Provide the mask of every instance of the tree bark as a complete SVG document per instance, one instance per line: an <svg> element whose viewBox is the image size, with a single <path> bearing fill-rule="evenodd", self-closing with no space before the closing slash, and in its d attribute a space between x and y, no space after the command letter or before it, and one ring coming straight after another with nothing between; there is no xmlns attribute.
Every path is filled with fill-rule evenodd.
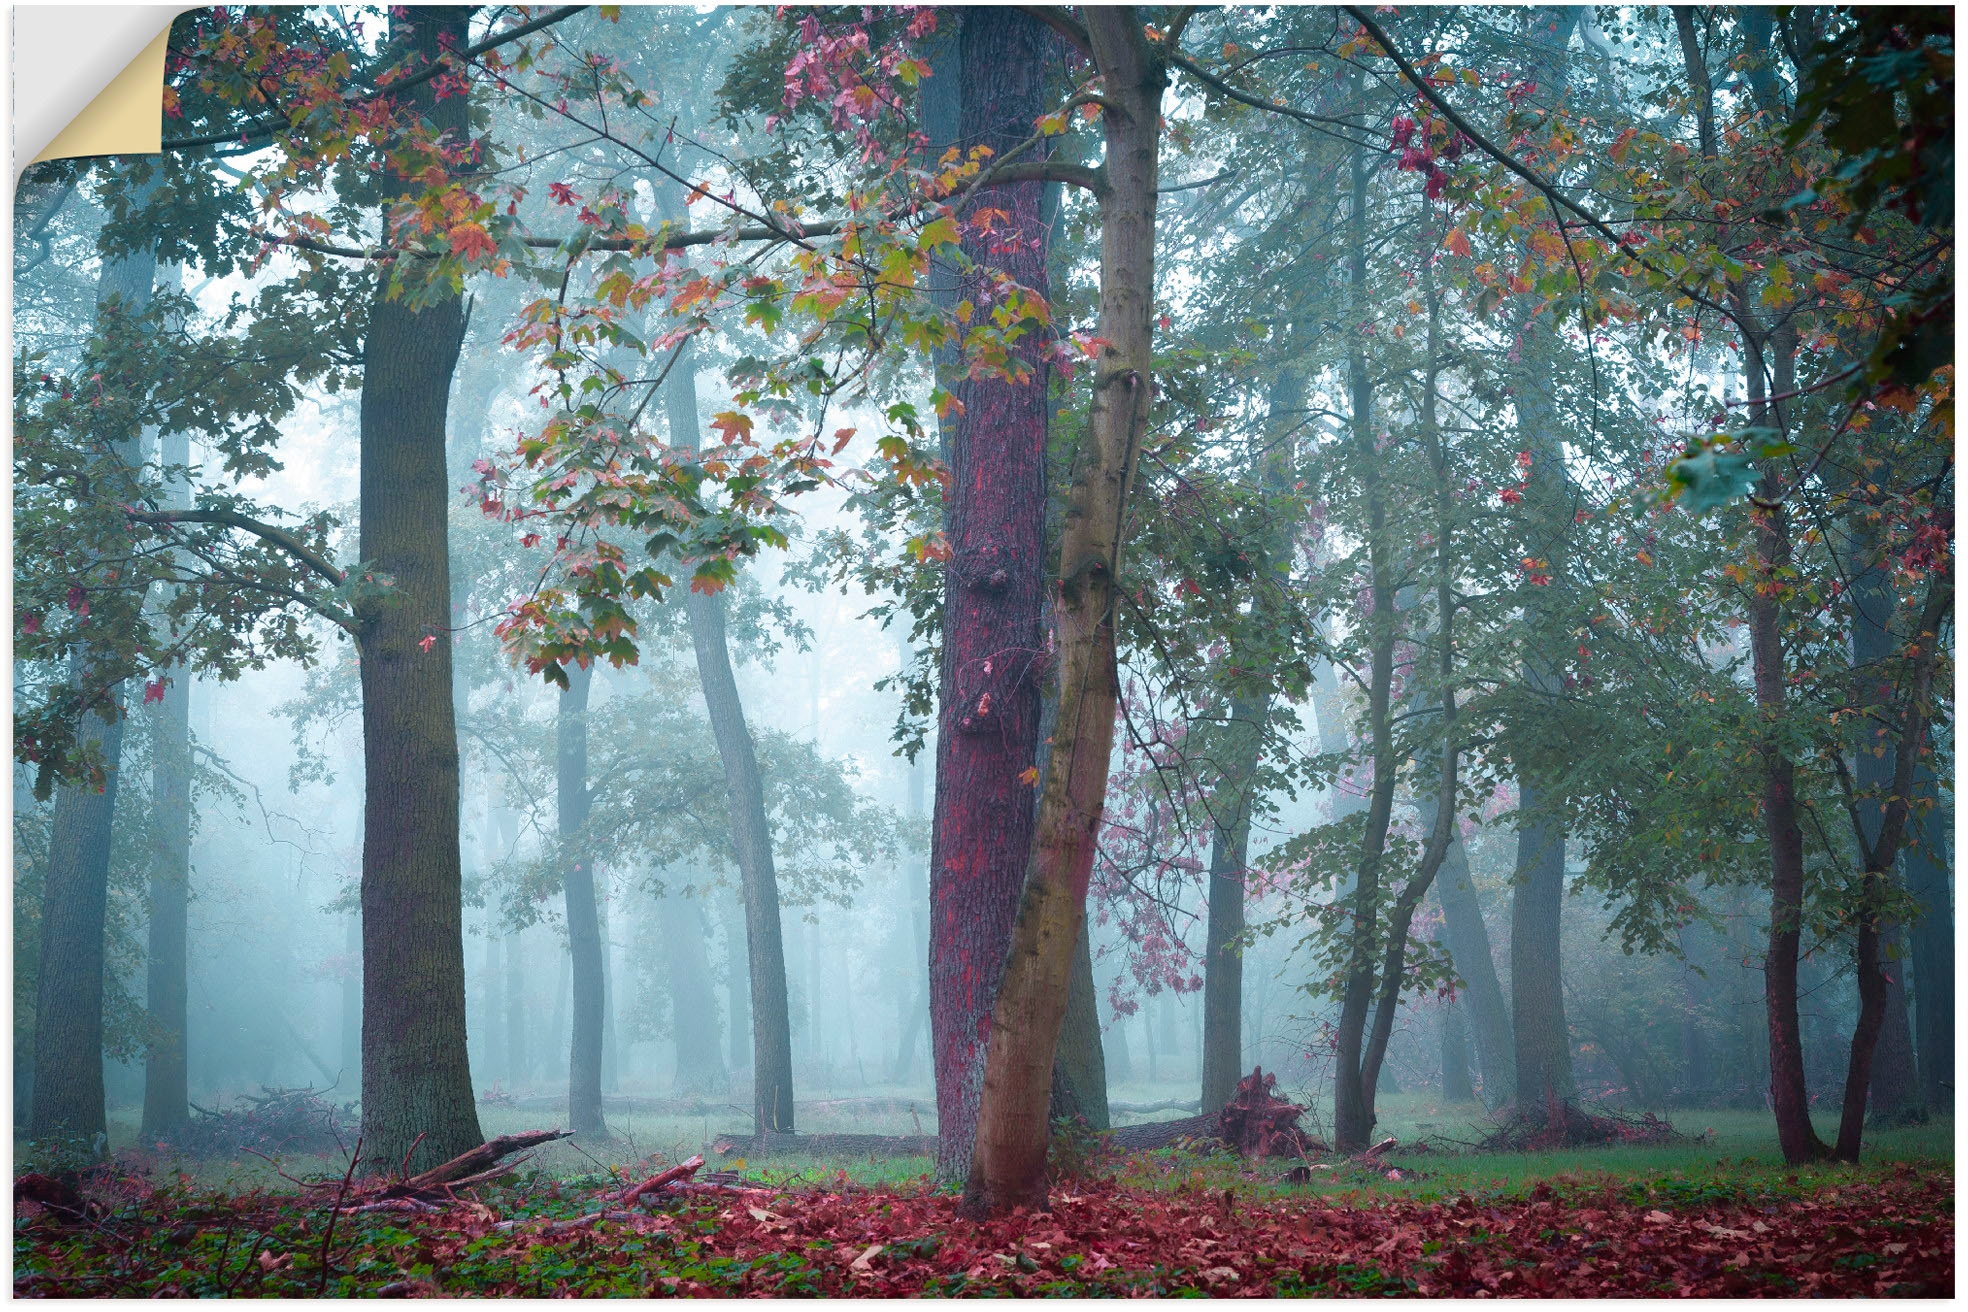
<svg viewBox="0 0 1968 1312"><path fill-rule="evenodd" d="M672 1093L681 1098L728 1091L730 1080L724 1063L715 992L706 947L709 932L698 900L668 891L658 902L672 1002L672 1034L677 1055Z"/></svg>
<svg viewBox="0 0 1968 1312"><path fill-rule="evenodd" d="M1470 1076L1470 1030L1466 1016L1467 1008L1457 999L1440 1007L1442 1077L1441 1086L1443 1101L1453 1104L1467 1104L1477 1100Z"/></svg>
<svg viewBox="0 0 1968 1312"><path fill-rule="evenodd" d="M1516 1104L1522 1113L1536 1115L1552 1101L1570 1101L1575 1094L1568 1027L1564 1007L1559 946L1565 883L1564 825L1545 808L1542 783L1528 775L1520 775L1517 872L1512 901L1511 963Z"/></svg>
<svg viewBox="0 0 1968 1312"><path fill-rule="evenodd" d="M157 704L152 722L152 859L149 884L146 1008L152 1030L146 1054L141 1138L147 1143L174 1138L189 1120L187 1037L188 904L191 839L189 669L180 663L169 671L162 701ZM189 438L184 432L161 435L160 464L168 468L189 464ZM165 508L189 508L189 489L183 479L171 478L160 501Z"/></svg>
<svg viewBox="0 0 1968 1312"><path fill-rule="evenodd" d="M57 791L44 876L33 1052L33 1090L28 1132L32 1139L76 1138L90 1140L107 1133L102 1061L105 942L111 837L124 728L119 686L110 697L119 710L115 719L86 714L77 731L77 752L97 751L104 768L104 786L99 792L83 782L63 786ZM100 325L114 316L142 314L150 302L156 271L155 253L147 248L104 261L98 285L96 313ZM133 471L141 467L140 434L132 431L114 442L115 457ZM72 677L80 684L97 678L88 646L77 646L71 665Z"/></svg>
<svg viewBox="0 0 1968 1312"><path fill-rule="evenodd" d="M1118 696L1113 608L1128 502L1152 390L1151 350L1156 192L1164 64L1148 43L1137 10L1125 6L1082 10L1092 57L1103 79L1106 156L1102 169L1099 337L1103 340L1092 381L1092 406L1063 521L1054 620L1058 674L1058 719L1045 769L1031 860L991 1021L975 1152L963 1207L972 1215L1002 1215L1017 1206L1042 1206L1046 1196L1047 1100L1106 789Z"/></svg>
<svg viewBox="0 0 1968 1312"><path fill-rule="evenodd" d="M577 664L567 670L568 684L559 694L556 733L557 814L570 953L572 1021L569 1054L569 1123L576 1134L605 1137L608 1133L603 1114L601 1084L603 1047L604 987L601 932L592 861L585 847L584 831L592 803L588 783L588 710L593 668Z"/></svg>
<svg viewBox="0 0 1968 1312"><path fill-rule="evenodd" d="M437 1165L482 1143L471 1082L467 1047L459 837L458 751L453 703L445 434L449 388L464 333L464 307L454 294L418 310L379 284L370 311L360 409L360 554L366 569L391 585L357 606L365 759L365 820L362 882L364 987L362 1125L367 1160L377 1170ZM467 44L468 8L411 7L392 16L390 41L421 62ZM432 81L410 89L410 104L457 143L468 132L466 96L435 97Z"/></svg>
<svg viewBox="0 0 1968 1312"><path fill-rule="evenodd" d="M991 377L959 378L954 387L962 408L946 425L951 475L946 492L946 536L953 555L946 570L930 861L929 994L938 1118L938 1173L960 1176L972 1161L994 999L1005 962L1036 823L1032 777L1040 741L1040 682L1044 659L1047 377L1041 333L1021 341L1016 361L1031 373L1023 382ZM1037 20L1012 8L967 10L960 35L959 148L984 145L1001 154L1030 136L1043 104L1048 32ZM974 272L963 281L973 299L989 293L988 273L1000 272L1042 296L1048 291L1041 183L982 189L968 206L1004 211L994 234L967 230L961 245Z"/></svg>
<svg viewBox="0 0 1968 1312"><path fill-rule="evenodd" d="M1213 797L1215 819L1208 876L1200 1106L1203 1113L1215 1112L1229 1101L1242 1074L1243 935L1250 826L1251 789L1259 762L1268 699L1238 698L1232 702L1225 753L1228 758Z"/></svg>

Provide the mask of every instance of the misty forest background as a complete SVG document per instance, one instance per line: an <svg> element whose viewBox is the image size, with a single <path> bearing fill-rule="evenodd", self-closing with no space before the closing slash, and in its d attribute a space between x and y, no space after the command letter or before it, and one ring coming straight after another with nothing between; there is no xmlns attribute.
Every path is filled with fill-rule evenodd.
<svg viewBox="0 0 1968 1312"><path fill-rule="evenodd" d="M756 1129L934 1135L947 1173L969 1165L993 994L1028 861L1057 703L1046 588L1099 432L1104 203L1084 183L1109 115L1065 29L1014 11L581 10L398 94L407 118L364 122L378 98L306 99L549 14L547 10L196 10L172 35L165 156L35 165L15 198L14 1101L17 1137L166 1150L200 1109L295 1085L355 1101L372 1141L441 1158L483 1133L571 1120L588 1152L668 1151ZM1879 1126L1951 1112L1953 1045L1950 375L1861 368L1892 315L1947 276L1952 208L1876 204L1824 182L1855 148L1791 144L1817 43L1852 28L1844 11L1597 7L1407 10L1378 20L1478 125L1656 258L1650 274L1550 208L1403 77L1352 15L1326 8L1204 11L1173 21L1190 56L1171 76L1152 198L1153 371L1113 605L1119 714L1048 1106L1101 1127L1214 1110L1259 1065L1342 1146L1374 1130L1476 1141L1516 1115L1563 1138L1649 1110L1693 1131L1732 1111L1771 1138L1774 772L1789 772L1802 1085L1826 1142L1835 1137L1859 1027L1877 1035L1861 1100ZM855 285L830 305L803 250L744 227L964 187L1075 98L1014 169L962 198L963 226L927 236L933 204L865 243L910 288L851 333ZM599 508L579 446L611 428L680 453L702 485L638 467L635 517ZM444 1043L457 966L473 1125L424 1084L465 1079ZM413 849L382 882L381 805ZM455 734L455 826L435 785L445 732ZM397 1010L371 995L391 923ZM1745 493L1778 497L1785 561ZM661 260L646 235L724 232ZM777 500L757 515L726 482L734 468ZM421 597L433 549L448 563L448 595ZM824 470L770 444L814 433ZM372 1119L385 1080L423 1090Z"/></svg>

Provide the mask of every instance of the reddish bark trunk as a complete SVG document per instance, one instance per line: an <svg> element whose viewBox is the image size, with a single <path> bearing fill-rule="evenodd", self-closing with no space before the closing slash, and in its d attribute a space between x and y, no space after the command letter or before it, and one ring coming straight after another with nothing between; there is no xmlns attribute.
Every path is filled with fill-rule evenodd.
<svg viewBox="0 0 1968 1312"><path fill-rule="evenodd" d="M968 378L955 387L963 407L951 434L947 535L953 554L946 575L939 725L930 868L929 996L939 1128L938 1171L959 1176L971 1162L993 1004L1030 855L1035 816L1031 771L1037 758L1040 715L1039 677L1043 660L1047 411L1041 340L1034 334L1019 353L1032 370L1028 382ZM979 9L968 13L961 33L961 148L985 144L1001 153L1029 136L1042 104L1043 58L1050 36L1036 20L1010 9ZM1047 292L1041 182L983 189L969 207L1005 211L993 234L967 233L963 250L977 268L964 291L973 301L989 291L984 269L997 269L1042 295Z"/></svg>
<svg viewBox="0 0 1968 1312"><path fill-rule="evenodd" d="M1147 420L1152 383L1151 351L1156 188L1165 64L1145 37L1139 12L1124 6L1082 9L1088 50L1104 79L1106 156L1098 180L1102 227L1099 335L1106 343L1097 359L1089 418L1062 526L1054 621L1058 652L1058 713L1042 783L1031 862L993 1012L965 1210L974 1215L1002 1215L1019 1206L1042 1206L1046 1197L1047 1102L1108 777L1118 696L1113 609L1132 478Z"/></svg>

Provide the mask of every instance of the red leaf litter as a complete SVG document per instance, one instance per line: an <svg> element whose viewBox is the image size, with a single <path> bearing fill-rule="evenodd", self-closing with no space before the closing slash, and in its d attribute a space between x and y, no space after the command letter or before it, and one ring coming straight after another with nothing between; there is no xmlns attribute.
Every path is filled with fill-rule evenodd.
<svg viewBox="0 0 1968 1312"><path fill-rule="evenodd" d="M1544 1184L1525 1194L1430 1201L1129 1187L1101 1181L1056 1186L1050 1211L978 1223L964 1219L953 1195L900 1189L772 1190L732 1178L651 1185L634 1208L623 1208L620 1184L596 1194L472 1189L417 1210L343 1216L326 1245L324 1202L293 1197L126 1194L80 1211L71 1196L17 1186L16 1296L264 1295L691 1296L1274 1296L1539 1297L1952 1296L1953 1191L1950 1173L1902 1171L1786 1195L1709 1192L1703 1187L1566 1184L1563 1196Z"/></svg>

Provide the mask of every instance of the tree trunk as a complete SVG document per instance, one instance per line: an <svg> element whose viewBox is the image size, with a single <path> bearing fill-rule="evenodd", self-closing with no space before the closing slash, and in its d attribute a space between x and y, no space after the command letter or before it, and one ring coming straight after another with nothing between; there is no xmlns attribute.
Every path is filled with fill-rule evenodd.
<svg viewBox="0 0 1968 1312"><path fill-rule="evenodd" d="M506 1008L506 1067L508 1089L515 1091L530 1084L527 979L521 929L515 929L502 937L505 968L504 992Z"/></svg>
<svg viewBox="0 0 1968 1312"><path fill-rule="evenodd" d="M419 310L380 284L371 305L360 408L360 557L368 569L391 580L387 592L364 599L358 609L365 762L365 820L362 882L364 987L362 1128L367 1160L376 1171L434 1166L481 1144L467 1051L459 838L458 752L453 702L445 435L448 395L464 331L464 307L454 295ZM422 64L468 43L469 8L412 7L391 17L391 42ZM436 98L432 81L410 90L409 99L434 126L461 142L467 131L465 95Z"/></svg>
<svg viewBox="0 0 1968 1312"><path fill-rule="evenodd" d="M676 1052L673 1094L679 1097L726 1093L730 1080L724 1063L715 992L706 949L708 930L699 901L669 891L658 901L672 1003L672 1031Z"/></svg>
<svg viewBox="0 0 1968 1312"><path fill-rule="evenodd" d="M1564 825L1544 806L1542 783L1527 775L1520 775L1517 871L1512 900L1511 965L1516 1105L1524 1114L1537 1115L1553 1101L1571 1101L1575 1092L1558 948L1565 888Z"/></svg>
<svg viewBox="0 0 1968 1312"><path fill-rule="evenodd" d="M1804 843L1797 816L1793 765L1783 751L1781 739L1785 700L1785 670L1779 604L1772 582L1770 592L1759 586L1750 596L1749 613L1756 701L1765 723L1761 753L1764 770L1762 810L1770 841L1772 867L1769 942L1765 963L1765 993L1770 1051L1771 1095L1781 1149L1789 1165L1827 1158L1830 1149L1820 1140L1811 1121L1798 1012L1798 964L1804 897ZM1789 568L1791 547L1785 509L1779 502L1774 509L1755 509L1758 571L1766 580ZM1772 498L1782 489L1773 475L1765 478L1762 494Z"/></svg>
<svg viewBox="0 0 1968 1312"><path fill-rule="evenodd" d="M722 598L693 592L687 603L699 674L725 773L727 798L745 903L746 943L753 1025L753 1068L756 1133L795 1133L790 1014L779 898L762 786L754 748L730 664Z"/></svg>
<svg viewBox="0 0 1968 1312"><path fill-rule="evenodd" d="M1846 570L1851 584L1843 596L1850 608L1850 643L1857 705L1874 709L1874 714L1858 716L1852 771L1858 793L1857 816L1861 852L1878 842L1897 762L1891 712L1895 698L1891 666L1897 646L1892 631L1895 599L1877 530L1860 529L1854 536ZM1873 1064L1870 1103L1873 1113L1888 1122L1924 1115L1907 1011L1906 976L1901 927L1896 920L1880 923L1880 967L1884 985L1884 1007ZM1889 873L1886 883L1897 882Z"/></svg>
<svg viewBox="0 0 1968 1312"><path fill-rule="evenodd" d="M1854 962L1860 1003L1851 1044L1835 1156L1842 1161L1859 1161L1877 1042L1885 1024L1889 1000L1883 906L1908 827L1915 769L1925 740L1935 670L1943 647L1942 634L1952 613L1952 566L1944 566L1944 572L1931 579L1922 612L1909 637L1915 656L1902 694L1889 708L1898 722L1889 749L1895 765L1876 839L1862 842L1863 862Z"/></svg>
<svg viewBox="0 0 1968 1312"><path fill-rule="evenodd" d="M1219 812L1214 823L1208 879L1200 1107L1204 1115L1218 1110L1229 1101L1243 1073L1242 1037L1243 941L1250 820L1251 790L1259 761L1267 701L1241 697L1232 702L1225 766L1211 804Z"/></svg>
<svg viewBox="0 0 1968 1312"><path fill-rule="evenodd" d="M593 667L576 665L567 670L568 684L559 694L556 733L557 807L571 967L572 1026L569 1053L569 1123L576 1134L607 1137L601 1097L604 991L601 932L591 856L585 849L584 830L592 802L587 780L588 744L588 709Z"/></svg>
<svg viewBox="0 0 1968 1312"><path fill-rule="evenodd" d="M997 1215L1046 1200L1046 1107L1108 778L1118 696L1113 609L1128 501L1152 390L1151 348L1156 190L1164 67L1148 45L1138 12L1126 6L1081 11L1105 94L1100 309L1097 330L1102 342L1092 382L1092 406L1062 527L1054 618L1059 716L1044 774L1032 856L992 1017L973 1163L963 1206L972 1215Z"/></svg>
<svg viewBox="0 0 1968 1312"><path fill-rule="evenodd" d="M1465 1015L1467 1008L1459 1001L1451 1001L1440 1007L1442 1075L1441 1086L1443 1101L1453 1104L1467 1104L1477 1100L1470 1077L1470 1029Z"/></svg>
<svg viewBox="0 0 1968 1312"><path fill-rule="evenodd" d="M1110 1129L1106 1065L1098 1017L1098 1002L1093 973L1088 927L1083 917L1079 941L1074 954L1073 971L1056 1061L1056 1081L1070 1097L1073 1114L1080 1115L1093 1130Z"/></svg>
<svg viewBox="0 0 1968 1312"><path fill-rule="evenodd" d="M105 941L111 836L124 727L120 712L113 720L86 713L77 730L77 753L98 752L105 776L101 792L82 782L63 786L57 792L45 867L34 1032L34 1079L29 1131L31 1139L72 1138L90 1140L107 1132L102 1062ZM148 248L104 261L97 292L97 319L142 313L150 302L156 271L155 253ZM115 442L115 456L133 471L141 467L140 434L133 431ZM88 646L77 646L70 666L78 685L96 679ZM120 708L120 687L109 699Z"/></svg>
<svg viewBox="0 0 1968 1312"><path fill-rule="evenodd" d="M1515 1096L1514 1041L1510 1011L1496 971L1491 942L1469 868L1466 850L1458 840L1449 847L1435 890L1444 912L1443 938L1463 986L1458 1000L1467 1003L1467 1018L1485 1105L1494 1110Z"/></svg>
<svg viewBox="0 0 1968 1312"><path fill-rule="evenodd" d="M1932 1109L1951 1111L1954 1034L1953 990L1955 953L1951 890L1952 810L1939 804L1937 779L1932 769L1923 764L1916 772L1917 796L1926 808L1919 823L1920 842L1905 853L1909 888L1920 909L1910 932L1910 952L1915 1005L1918 1069L1926 1102Z"/></svg>
<svg viewBox="0 0 1968 1312"><path fill-rule="evenodd" d="M753 1029L750 1002L750 976L746 936L746 924L743 900L741 896L720 902L720 915L726 943L726 985L728 1025L728 1066L735 1073L749 1070Z"/></svg>
<svg viewBox="0 0 1968 1312"><path fill-rule="evenodd" d="M616 1021L617 1006L616 989L617 974L615 944L610 927L611 913L615 906L605 873L597 890L597 903L602 993L603 997L601 1062L600 1079L603 1093L613 1094L619 1091L620 1051Z"/></svg>
<svg viewBox="0 0 1968 1312"><path fill-rule="evenodd" d="M187 1047L188 891L191 840L189 670L180 664L169 671L162 701L157 704L152 723L153 844L149 888L146 1007L153 1035L146 1056L141 1138L147 1143L174 1138L189 1120ZM160 463L167 468L189 465L189 439L181 432L161 436ZM189 507L189 489L182 479L173 478L159 502L169 509Z"/></svg>
<svg viewBox="0 0 1968 1312"><path fill-rule="evenodd" d="M946 535L953 555L946 570L930 865L929 981L931 1030L938 1113L938 1172L948 1178L962 1174L972 1160L992 1010L1030 857L1035 817L1031 776L1039 746L1044 633L1047 389L1043 334L1022 341L1016 361L1031 373L1023 383L990 377L960 378L954 385L962 410L946 425L952 474L946 491ZM1029 136L1044 104L1049 33L1037 20L1012 8L967 10L961 33L959 145L1005 152ZM1042 183L987 188L976 195L967 212L989 207L1006 213L993 234L966 230L962 249L979 272L965 282L973 299L988 291L987 272L999 272L1043 296L1047 293L1046 232L1041 220Z"/></svg>

